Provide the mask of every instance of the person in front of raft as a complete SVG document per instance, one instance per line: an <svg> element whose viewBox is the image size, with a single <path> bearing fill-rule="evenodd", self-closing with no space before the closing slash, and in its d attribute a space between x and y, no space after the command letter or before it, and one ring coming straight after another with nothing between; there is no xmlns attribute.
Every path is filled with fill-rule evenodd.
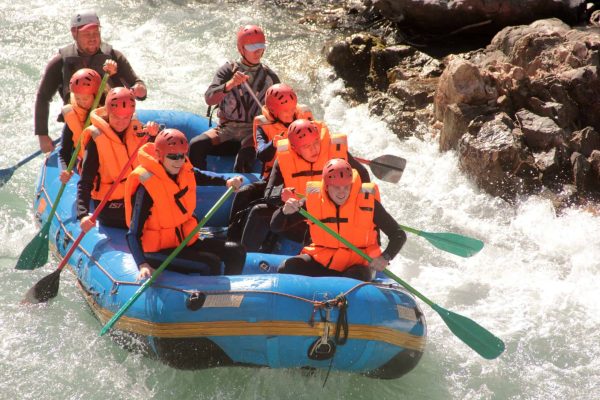
<svg viewBox="0 0 600 400"><path fill-rule="evenodd" d="M209 130L194 138L190 144L190 160L194 166L203 170L207 169L206 155L237 155L234 167L234 172L252 172L252 168L256 158L253 141L253 118L261 114L261 106L253 99L254 94L263 105L266 91L272 85L280 82L279 77L267 66L260 62L266 48L266 37L261 27L254 25L247 25L240 28L237 33L237 48L241 56L240 62L226 62L217 72L205 94L205 100L209 107L218 105L218 114L219 122L217 127ZM253 93L248 92L248 84Z"/></svg>
<svg viewBox="0 0 600 400"><path fill-rule="evenodd" d="M108 86L112 88L122 86L130 86L137 99L142 100L146 98L147 92L145 84L136 74L125 56L110 45L101 41L101 34L100 21L95 11L85 10L77 13L72 17L70 25L74 42L61 48L55 56L48 62L37 91L34 112L34 133L38 136L40 149L44 152L50 152L55 148L48 132L48 122L50 103L54 95L59 92L64 104L68 104L70 97L69 83L73 74L81 68L91 68L102 76L104 63L108 60L112 60L116 63L118 70L108 81ZM58 115L61 121L62 116Z"/></svg>
<svg viewBox="0 0 600 400"><path fill-rule="evenodd" d="M209 175L193 167L187 158L188 144L186 136L178 129L166 129L158 134L154 142L145 144L138 153L139 165L128 177L125 187L125 201L126 219L129 230L126 236L129 247L140 271L138 276L140 280L148 278L197 225L198 221L194 213L196 206L196 185L224 185L238 189L242 183L242 178L238 176L227 180L217 176ZM215 238L199 238L196 234L167 269L182 273L197 273L219 275L221 261L225 266L225 275L241 275L247 253L240 244Z"/></svg>
<svg viewBox="0 0 600 400"><path fill-rule="evenodd" d="M140 144L146 132L151 136L155 136L158 132L158 124L154 122L147 122L145 129L135 115L136 101L132 91L123 87L110 89L107 95L105 105L92 111L90 117L91 125L82 132L82 144L85 149L82 163L80 179L77 188L76 210L81 229L85 232L89 231L94 225L89 214L91 199L96 207L108 193L113 183L118 177ZM107 203L98 216L98 220L102 225L120 228L126 228L123 194L126 180L123 180L109 198ZM138 164L135 160L127 172L131 172Z"/></svg>
<svg viewBox="0 0 600 400"><path fill-rule="evenodd" d="M324 276L341 276L371 282L376 271L383 271L403 246L406 241L406 234L380 203L379 191L376 183L363 183L357 171L352 169L349 163L343 159L332 159L324 166L321 180L308 182L306 188L306 197L301 199L296 198L291 190L285 188L281 198L285 198L285 204L275 212L271 221L271 231L282 232L306 221L298 211L304 204L308 212L372 258L370 263L340 242L320 227L308 221L312 243L302 249L301 254L283 261L278 270L279 273L295 274L315 277ZM388 247L382 252L379 243L379 231L383 231L389 239Z"/></svg>

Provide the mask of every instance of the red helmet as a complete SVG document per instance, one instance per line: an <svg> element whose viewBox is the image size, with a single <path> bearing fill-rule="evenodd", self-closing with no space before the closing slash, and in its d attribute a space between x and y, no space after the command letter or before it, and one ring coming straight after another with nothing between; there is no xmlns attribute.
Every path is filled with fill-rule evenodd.
<svg viewBox="0 0 600 400"><path fill-rule="evenodd" d="M168 154L186 154L188 151L188 140L184 133L176 129L171 128L165 129L158 134L154 142L156 151L160 161L163 161L165 156Z"/></svg>
<svg viewBox="0 0 600 400"><path fill-rule="evenodd" d="M122 87L117 87L110 90L107 95L105 103L106 110L109 115L114 114L120 117L131 117L135 111L136 105L135 97L130 89Z"/></svg>
<svg viewBox="0 0 600 400"><path fill-rule="evenodd" d="M338 186L344 186L352 184L352 169L349 163L346 160L339 158L328 160L323 169L322 175L325 186L333 185Z"/></svg>
<svg viewBox="0 0 600 400"><path fill-rule="evenodd" d="M288 85L280 83L281 84L275 84L267 89L265 97L265 103L268 110L269 110L277 119L281 112L289 112L296 109L297 103L297 97L293 89Z"/></svg>
<svg viewBox="0 0 600 400"><path fill-rule="evenodd" d="M69 88L71 93L78 94L90 94L95 95L101 83L101 78L99 74L94 70L87 68L82 68L75 72L72 76L70 80Z"/></svg>
<svg viewBox="0 0 600 400"><path fill-rule="evenodd" d="M288 138L290 143L293 148L298 148L311 143L320 139L320 134L318 126L312 121L305 119L298 119L290 124L288 128Z"/></svg>
<svg viewBox="0 0 600 400"><path fill-rule="evenodd" d="M238 50L242 55L244 49L250 51L254 51L260 48L265 48L266 40L264 33L261 27L254 25L241 26L237 33L237 46ZM250 48L244 47L249 46Z"/></svg>

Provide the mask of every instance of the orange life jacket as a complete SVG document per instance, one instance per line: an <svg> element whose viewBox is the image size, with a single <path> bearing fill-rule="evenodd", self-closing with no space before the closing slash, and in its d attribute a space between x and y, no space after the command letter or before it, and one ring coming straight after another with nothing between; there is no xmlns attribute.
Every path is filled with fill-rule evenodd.
<svg viewBox="0 0 600 400"><path fill-rule="evenodd" d="M125 133L122 141L112 129L106 119L106 111L104 107L92 110L91 117L91 126L85 129L82 134L84 135L82 139L85 145L91 138L96 142L99 160L98 176L95 181L91 196L94 200L101 200L108 192L112 184L119 175L121 171L139 145L143 137L136 134L142 130L142 125L134 115L128 128ZM124 186L125 178L109 198L109 200L123 199L124 195ZM137 159L130 167L130 173L138 164Z"/></svg>
<svg viewBox="0 0 600 400"><path fill-rule="evenodd" d="M253 136L255 149L258 150L257 143L257 129L259 125L268 138L268 141L272 141L275 148L277 148L277 144L280 139L287 138L287 133L288 127L274 117L264 105L262 108L262 115L255 117L253 124ZM312 114L309 108L304 105L298 105L294 116L294 120L299 119L306 119L313 120ZM264 163L262 176L266 180L269 176L275 160L275 155L272 159Z"/></svg>
<svg viewBox="0 0 600 400"><path fill-rule="evenodd" d="M348 159L347 138L345 134L336 134L330 135L328 129L325 124L317 123L321 130L321 145L318 159L314 163L310 163L305 160L292 149L288 139L281 139L278 143L277 151L276 155L283 178L285 187L294 187L298 193L305 193L306 182L317 180L321 178L323 168L328 160L335 158L339 158Z"/></svg>
<svg viewBox="0 0 600 400"><path fill-rule="evenodd" d="M353 170L353 179L351 191L348 200L342 205L337 207L327 194L322 181L312 181L307 184L306 193L306 208L308 212L371 257L375 258L381 256L381 249L378 243L378 234L373 220L375 200L380 200L379 191L377 185L373 183L362 183L356 170ZM308 254L315 260L327 268L342 272L354 265L361 265L368 266L368 262L317 225L308 220L313 243L303 248L301 254Z"/></svg>
<svg viewBox="0 0 600 400"><path fill-rule="evenodd" d="M74 150L82 134L83 128L89 111L79 106L76 102L73 94L71 92L70 96L70 100L69 104L64 105L62 109L62 114L65 122L68 126L72 133L73 146ZM82 143L77 157L82 161L85 149L85 148Z"/></svg>
<svg viewBox="0 0 600 400"><path fill-rule="evenodd" d="M196 183L192 165L187 158L177 177L177 182L173 181L158 160L154 143L147 143L140 150L138 154L139 165L129 176L125 185L125 207L126 223L130 227L133 208L134 195L139 185L143 185L154 201L148 217L144 223L141 241L144 252L156 252L166 249L177 247L190 232L196 227L198 222L193 215L196 205ZM197 235L188 242L188 246L193 244L197 239Z"/></svg>

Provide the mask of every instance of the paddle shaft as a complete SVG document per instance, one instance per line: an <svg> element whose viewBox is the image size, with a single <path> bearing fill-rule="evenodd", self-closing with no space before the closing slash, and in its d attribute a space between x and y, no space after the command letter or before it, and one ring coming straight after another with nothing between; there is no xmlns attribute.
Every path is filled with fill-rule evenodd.
<svg viewBox="0 0 600 400"><path fill-rule="evenodd" d="M14 166L13 165L12 169L16 169L42 154L42 150L38 150L20 161ZM52 143L55 145L59 143L60 142L60 138L56 138Z"/></svg>
<svg viewBox="0 0 600 400"><path fill-rule="evenodd" d="M91 112L98 106L103 91L107 81L110 75L106 72L103 77L99 88L95 98L92 106L84 124L84 129L90 125L91 117ZM61 186L57 195L55 199L47 220L46 225L50 224L53 218L66 186L66 183L61 183ZM82 140L82 135L80 135L78 141L77 145L73 152L67 168L67 172L71 172L77 159L78 154L81 148Z"/></svg>
<svg viewBox="0 0 600 400"><path fill-rule="evenodd" d="M108 191L94 211L90 219L94 224L98 216L105 206L113 192L115 191L125 176L125 175L136 158L139 150L148 140L150 136L146 135L134 151L116 179L112 184ZM56 270L62 270L77 247L87 232L82 231L63 258Z"/></svg>
<svg viewBox="0 0 600 400"><path fill-rule="evenodd" d="M104 335L130 307L137 299L157 278L168 265L187 244L199 231L213 215L224 203L234 191L233 187L229 187L228 189L207 213L204 217L173 252L166 258L147 281L143 283L134 294L112 317L104 326L100 332L100 336Z"/></svg>
<svg viewBox="0 0 600 400"><path fill-rule="evenodd" d="M243 84L247 91L251 96L254 100L259 108L260 109L262 109L263 105L262 104L250 86L247 81L244 81Z"/></svg>

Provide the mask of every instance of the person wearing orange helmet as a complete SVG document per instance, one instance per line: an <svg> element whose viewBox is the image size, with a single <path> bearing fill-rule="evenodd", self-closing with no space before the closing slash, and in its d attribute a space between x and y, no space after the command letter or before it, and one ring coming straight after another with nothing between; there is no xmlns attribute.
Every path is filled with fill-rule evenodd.
<svg viewBox="0 0 600 400"><path fill-rule="evenodd" d="M325 164L319 181L307 182L306 197L298 199L289 191L284 192L285 204L275 212L271 221L271 229L275 232L283 232L297 225L308 223L298 211L305 205L308 212L372 258L370 263L315 224L308 221L312 243L302 249L300 255L286 259L280 266L277 272L310 276L341 276L366 281L372 280L376 271L383 271L403 246L406 241L406 234L381 204L377 185L373 183L363 183L357 171L345 159L332 159ZM382 251L379 245L379 231L385 232L389 242L386 249Z"/></svg>
<svg viewBox="0 0 600 400"><path fill-rule="evenodd" d="M129 230L126 236L129 247L140 271L138 279L147 279L198 224L198 220L194 213L196 206L196 185L224 185L239 188L243 178L237 177L226 180L220 177L209 175L193 167L187 158L188 142L185 134L176 129L165 129L157 135L154 143L147 143L140 149L138 157L140 164L129 176L125 185L125 210L126 220ZM246 252L240 244L215 238L199 238L195 235L168 268L177 272L186 273L198 272L213 275L219 275L221 262L225 263L225 275L241 274L245 262Z"/></svg>
<svg viewBox="0 0 600 400"><path fill-rule="evenodd" d="M134 153L138 147L146 132L151 136L155 136L158 132L158 124L154 122L147 122L145 129L135 116L136 100L132 91L123 87L110 89L106 97L105 106L96 109L91 112L91 125L82 132L82 143L85 149L77 191L77 217L80 221L81 229L86 232L94 226L89 215L91 199L97 206L109 191L111 186ZM111 195L106 205L98 216L98 220L101 224L115 227L126 228L124 205L124 180ZM131 170L137 166L137 161L133 162Z"/></svg>
<svg viewBox="0 0 600 400"><path fill-rule="evenodd" d="M190 160L195 167L202 169L207 169L206 159L207 155L237 155L233 171L240 172L251 172L256 157L253 145L253 118L261 113L261 106L253 99L255 95L260 102L264 103L266 90L272 85L280 81L277 75L267 66L261 62L267 44L264 32L261 27L254 25L247 25L239 28L237 35L237 48L241 57L239 61L227 62L218 70L205 94L205 100L209 108L209 114L212 106L218 106L218 125L196 137L190 142ZM248 85L252 93L248 91Z"/></svg>
<svg viewBox="0 0 600 400"><path fill-rule="evenodd" d="M307 182L321 177L322 170L326 162L333 158L343 158L348 160L352 167L358 171L363 182L370 182L368 171L349 154L347 147L347 137L343 134L331 134L325 124L305 119L297 119L289 125L286 139L282 139L277 142L276 156L264 194L266 205L258 205L253 207L249 214L242 236L242 242L246 247L248 251L256 251L266 244L269 233L269 223L275 209L282 204L281 195L283 188L293 188L299 193L305 193ZM307 227L296 226L295 229L287 230L283 233L287 238L301 242L307 240Z"/></svg>
<svg viewBox="0 0 600 400"><path fill-rule="evenodd" d="M109 79L108 83L109 87L127 86L132 88L137 99L143 100L146 96L146 88L144 83L135 73L125 56L119 51L113 49L111 45L101 40L100 21L95 11L90 10L78 11L72 18L70 25L74 42L61 48L55 56L48 62L37 91L34 112L34 133L38 136L40 148L44 153L53 150L54 146L48 132L48 123L50 104L54 95L58 92L62 99L64 104L68 104L70 99L70 79L75 72L85 67L95 70L98 74L103 75L104 65L107 60L113 60L117 68L116 74ZM62 116L58 115L60 121Z"/></svg>

